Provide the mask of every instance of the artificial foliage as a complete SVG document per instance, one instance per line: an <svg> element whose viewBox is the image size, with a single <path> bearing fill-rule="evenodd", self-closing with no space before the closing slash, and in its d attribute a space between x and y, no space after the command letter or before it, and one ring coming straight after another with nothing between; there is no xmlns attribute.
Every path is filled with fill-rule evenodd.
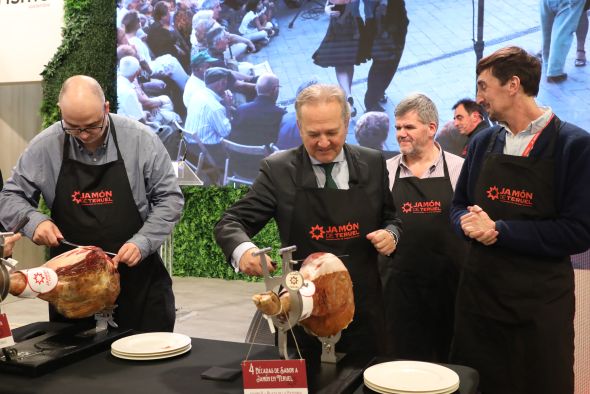
<svg viewBox="0 0 590 394"><path fill-rule="evenodd" d="M184 187L185 204L181 220L176 227L173 235L174 249L174 256L173 271L174 275L183 276L213 277L227 279L239 279L252 280L248 276L237 274L226 262L221 250L215 243L213 229L222 214L231 204L239 199L249 190L245 187L238 188L226 187ZM253 242L260 247L270 247L274 249L270 257L279 262L277 252L280 246L277 227L275 221L270 221L260 233L253 238Z"/></svg>
<svg viewBox="0 0 590 394"><path fill-rule="evenodd" d="M57 103L61 86L64 81L71 76L79 74L89 75L96 79L104 89L106 98L112 109L117 109L116 78L116 30L115 26L116 0L64 0L64 27L62 31L63 38L60 46L43 71L43 98L41 110L43 122L43 127L47 127L59 119Z"/></svg>

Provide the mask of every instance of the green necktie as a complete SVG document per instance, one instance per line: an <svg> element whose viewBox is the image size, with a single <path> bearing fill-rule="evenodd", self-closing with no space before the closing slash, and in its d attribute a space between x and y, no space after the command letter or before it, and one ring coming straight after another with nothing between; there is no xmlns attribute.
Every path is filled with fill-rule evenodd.
<svg viewBox="0 0 590 394"><path fill-rule="evenodd" d="M335 164L336 163L333 162L329 163L324 163L319 165L324 169L326 179L325 181L324 188L333 189L338 189L338 187L335 181L332 176L332 170Z"/></svg>

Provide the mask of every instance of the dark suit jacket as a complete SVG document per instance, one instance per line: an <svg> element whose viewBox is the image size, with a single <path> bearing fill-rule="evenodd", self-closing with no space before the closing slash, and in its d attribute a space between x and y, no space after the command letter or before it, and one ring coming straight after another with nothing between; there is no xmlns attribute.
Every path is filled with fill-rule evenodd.
<svg viewBox="0 0 590 394"><path fill-rule="evenodd" d="M275 105L274 100L267 96L258 96L251 102L243 104L238 107L232 122L232 130L229 139L234 142L245 145L266 145L276 142L281 121L286 110Z"/></svg>
<svg viewBox="0 0 590 394"><path fill-rule="evenodd" d="M297 148L280 152L265 159L261 163L260 173L249 192L225 212L215 227L215 237L229 262L233 250L241 243L251 241L251 237L260 231L271 218L275 218L278 226L281 240L284 247L290 236L291 221L296 191L295 186L296 169L302 153L304 170L303 187L317 188L317 183L310 159L303 145ZM364 183L367 195L376 200L382 211L377 213L382 219L382 228L388 228L400 235L401 231L401 221L397 218L391 194L388 187L388 173L381 152L353 145L344 145L350 176L350 183ZM356 173L354 163L358 163L360 174Z"/></svg>

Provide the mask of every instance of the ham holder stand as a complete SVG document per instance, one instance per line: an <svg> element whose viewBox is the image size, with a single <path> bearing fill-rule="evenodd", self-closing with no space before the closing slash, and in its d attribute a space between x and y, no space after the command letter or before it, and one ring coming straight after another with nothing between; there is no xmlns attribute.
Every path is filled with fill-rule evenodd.
<svg viewBox="0 0 590 394"><path fill-rule="evenodd" d="M21 375L36 376L56 369L81 359L108 349L111 343L120 338L131 334L132 330L124 330L113 327L112 316L112 310L106 310L95 314L95 326L91 322L84 324L53 322L42 322L32 323L12 330L15 345L1 348L0 361L0 372L16 373ZM0 258L0 303L5 300L9 293L10 283L10 272L18 262L11 258ZM0 233L0 256L4 255L5 238L15 234L13 232Z"/></svg>
<svg viewBox="0 0 590 394"><path fill-rule="evenodd" d="M297 261L292 260L292 253L296 250L296 246L288 246L279 250L282 262L282 276L271 276L266 261L266 253L272 249L266 248L253 253L254 256L259 256L264 277L264 281L267 291L273 291L278 294L278 290L282 285L282 292L286 291L289 293L291 305L287 320L284 316L277 315L273 316L263 315L267 320L273 334L278 327L278 346L280 356L284 359L289 359L287 344L287 339L293 327L298 324L303 312L303 299L299 290L307 286L301 273L293 268ZM336 344L339 340L341 336L341 332L336 333L338 334L328 337L315 337L321 342L322 346L321 362L324 363L336 364L345 355L336 351Z"/></svg>

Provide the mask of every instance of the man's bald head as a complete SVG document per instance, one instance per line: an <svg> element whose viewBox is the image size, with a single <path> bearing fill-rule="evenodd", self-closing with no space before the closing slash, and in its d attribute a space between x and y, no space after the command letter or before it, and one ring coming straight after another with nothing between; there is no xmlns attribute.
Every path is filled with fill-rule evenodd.
<svg viewBox="0 0 590 394"><path fill-rule="evenodd" d="M270 73L260 75L257 81L256 86L256 91L259 96L267 96L272 97L275 101L278 97L279 87L279 80L277 76Z"/></svg>
<svg viewBox="0 0 590 394"><path fill-rule="evenodd" d="M68 78L63 84L60 92L58 105L64 118L70 120L76 124L85 124L87 121L99 118L103 111L108 111L108 103L106 103L104 93L99 83L94 79L88 76L80 75Z"/></svg>
<svg viewBox="0 0 590 394"><path fill-rule="evenodd" d="M60 91L58 104L61 104L64 98L75 98L86 99L90 98L89 95L103 103L105 102L105 98L104 93L99 83L94 78L83 75L77 75L69 78L64 82Z"/></svg>

